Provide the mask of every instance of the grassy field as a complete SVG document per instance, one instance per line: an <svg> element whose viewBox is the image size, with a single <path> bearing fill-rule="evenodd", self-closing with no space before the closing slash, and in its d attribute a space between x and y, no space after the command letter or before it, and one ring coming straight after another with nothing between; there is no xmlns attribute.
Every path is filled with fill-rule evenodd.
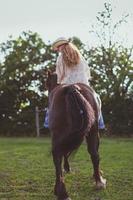
<svg viewBox="0 0 133 200"><path fill-rule="evenodd" d="M12 138L14 139L6 138L0 138L0 200L53 200L56 198L53 194L54 178L55 180L54 169L51 153L50 138L42 138L38 139L34 138ZM90 159L86 150L86 146L87 145L83 144L75 156L71 161L72 173L65 176L66 185L69 193L72 200L133 200L133 139L119 139L121 138L113 139L109 138L101 139L100 151L101 157L101 163L102 169L107 180L107 189L100 191L95 191L94 184L90 177L92 176L92 165Z"/></svg>

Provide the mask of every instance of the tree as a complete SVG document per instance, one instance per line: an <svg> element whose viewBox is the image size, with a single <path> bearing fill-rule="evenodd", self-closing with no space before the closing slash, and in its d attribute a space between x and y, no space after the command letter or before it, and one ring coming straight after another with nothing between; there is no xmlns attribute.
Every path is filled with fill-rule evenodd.
<svg viewBox="0 0 133 200"><path fill-rule="evenodd" d="M117 42L113 40L115 32L122 23L125 22L128 15L126 15L120 20L113 25L112 24L112 9L110 4L105 4L105 10L98 13L97 19L98 23L98 31L94 31L98 37L100 41L100 45L94 48L90 49L87 53L89 60L89 64L92 69L92 76L93 78L92 83L96 90L101 96L103 104L103 110L106 122L112 132L116 134L129 133L133 128L133 115L128 111L132 109L133 102L130 96L132 90L131 90L133 82L133 61L132 57L133 53L133 48L127 48Z"/></svg>
<svg viewBox="0 0 133 200"><path fill-rule="evenodd" d="M44 107L47 101L46 97L44 95L44 84L46 76L47 67L49 67L53 63L55 59L55 55L51 53L50 45L46 45L42 40L37 33L33 33L29 31L30 32L24 32L14 41L11 37L6 43L2 43L0 47L2 58L0 65L0 105L1 131L2 133L10 131L14 132L15 130L17 133L17 128L24 131L24 127L28 128L32 132L34 128L34 111L36 106Z"/></svg>

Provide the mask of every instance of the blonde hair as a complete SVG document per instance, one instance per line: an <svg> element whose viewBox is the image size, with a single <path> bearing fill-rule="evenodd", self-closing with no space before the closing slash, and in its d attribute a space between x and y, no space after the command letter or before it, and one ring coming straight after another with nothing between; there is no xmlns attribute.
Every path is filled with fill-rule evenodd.
<svg viewBox="0 0 133 200"><path fill-rule="evenodd" d="M80 53L76 46L70 42L66 44L65 44L62 50L62 54L64 63L69 67L72 67L78 64L80 61L81 54Z"/></svg>

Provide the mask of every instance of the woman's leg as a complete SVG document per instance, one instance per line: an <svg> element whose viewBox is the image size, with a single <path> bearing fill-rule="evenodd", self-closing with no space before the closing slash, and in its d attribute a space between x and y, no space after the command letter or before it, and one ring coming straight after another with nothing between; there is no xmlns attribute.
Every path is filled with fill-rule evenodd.
<svg viewBox="0 0 133 200"><path fill-rule="evenodd" d="M105 129L104 118L103 120L102 110L100 113L98 125L99 129Z"/></svg>
<svg viewBox="0 0 133 200"><path fill-rule="evenodd" d="M44 126L45 128L49 128L49 112L48 107L46 110L44 122Z"/></svg>
<svg viewBox="0 0 133 200"><path fill-rule="evenodd" d="M99 118L98 127L100 129L105 129L105 125L102 113L101 106L102 108L102 103L99 95L95 92L96 99L98 104L100 108Z"/></svg>

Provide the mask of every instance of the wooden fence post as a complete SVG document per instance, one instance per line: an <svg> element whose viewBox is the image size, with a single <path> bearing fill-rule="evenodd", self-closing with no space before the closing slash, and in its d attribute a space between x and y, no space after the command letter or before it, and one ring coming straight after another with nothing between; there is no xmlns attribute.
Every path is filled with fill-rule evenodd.
<svg viewBox="0 0 133 200"><path fill-rule="evenodd" d="M35 111L36 125L36 129L37 137L41 136L40 135L40 131L39 122L39 111L38 106L36 106Z"/></svg>

